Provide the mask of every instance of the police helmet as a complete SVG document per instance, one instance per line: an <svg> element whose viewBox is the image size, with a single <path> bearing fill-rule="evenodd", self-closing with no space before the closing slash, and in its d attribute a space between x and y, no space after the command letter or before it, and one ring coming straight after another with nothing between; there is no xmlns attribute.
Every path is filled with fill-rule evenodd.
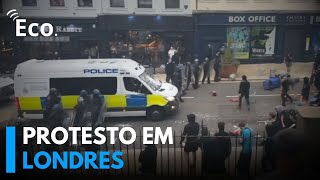
<svg viewBox="0 0 320 180"><path fill-rule="evenodd" d="M57 94L57 89L55 88L51 88L50 90L50 94Z"/></svg>
<svg viewBox="0 0 320 180"><path fill-rule="evenodd" d="M93 95L101 95L101 94L100 90L96 89L93 90Z"/></svg>
<svg viewBox="0 0 320 180"><path fill-rule="evenodd" d="M198 58L197 58L193 61L195 62L199 62Z"/></svg>
<svg viewBox="0 0 320 180"><path fill-rule="evenodd" d="M85 90L81 90L80 92L80 96L83 97L87 96L88 94L89 93Z"/></svg>
<svg viewBox="0 0 320 180"><path fill-rule="evenodd" d="M208 61L210 59L207 57L206 56L205 61Z"/></svg>

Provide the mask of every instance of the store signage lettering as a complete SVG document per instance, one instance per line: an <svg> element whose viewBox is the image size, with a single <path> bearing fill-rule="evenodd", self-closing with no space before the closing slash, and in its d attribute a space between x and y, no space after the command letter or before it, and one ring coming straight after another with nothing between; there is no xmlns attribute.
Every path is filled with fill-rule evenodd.
<svg viewBox="0 0 320 180"><path fill-rule="evenodd" d="M78 33L82 32L82 28L80 27L76 27L72 26L68 27L56 26L56 32L61 32L65 33L72 32Z"/></svg>
<svg viewBox="0 0 320 180"><path fill-rule="evenodd" d="M231 23L276 23L276 16L229 16L228 18L228 22Z"/></svg>

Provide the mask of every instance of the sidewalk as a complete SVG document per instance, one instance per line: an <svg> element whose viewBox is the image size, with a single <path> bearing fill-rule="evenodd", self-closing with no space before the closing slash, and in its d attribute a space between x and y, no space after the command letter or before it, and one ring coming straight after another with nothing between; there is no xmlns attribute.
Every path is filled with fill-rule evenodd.
<svg viewBox="0 0 320 180"><path fill-rule="evenodd" d="M286 72L286 68L284 63L280 64L271 63L269 64L245 64L239 65L236 80L241 80L241 75L245 75L247 76L249 80L264 80L269 78L270 70L275 70L275 74L279 74L283 72ZM295 78L297 78L310 77L313 65L313 61L309 63L294 63L291 69L291 76ZM157 73L153 76L157 79L164 81L166 76L164 72L164 70L157 70ZM214 78L214 69L211 73L211 80L215 79ZM202 75L199 77L202 78ZM228 80L226 79L221 79L224 80Z"/></svg>

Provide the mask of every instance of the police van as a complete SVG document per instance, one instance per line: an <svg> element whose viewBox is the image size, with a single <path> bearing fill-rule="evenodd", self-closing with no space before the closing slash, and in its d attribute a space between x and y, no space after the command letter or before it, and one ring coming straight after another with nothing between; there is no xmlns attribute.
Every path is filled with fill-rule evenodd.
<svg viewBox="0 0 320 180"><path fill-rule="evenodd" d="M106 102L107 112L104 112L104 116L109 117L140 116L147 116L152 120L160 120L164 118L166 114L171 114L177 112L179 108L179 102L177 98L178 91L176 87L168 83L164 83L151 77L145 72L145 68L133 60L129 59L78 59L74 60L29 60L18 65L15 71L14 78L14 85L16 104L19 115L26 118L39 119L43 119L43 112L46 107L46 97L49 93L50 88L56 88L61 95L61 103L64 109L69 110L74 109L81 90L86 90L90 92L94 89L99 89L104 98L104 102Z"/></svg>

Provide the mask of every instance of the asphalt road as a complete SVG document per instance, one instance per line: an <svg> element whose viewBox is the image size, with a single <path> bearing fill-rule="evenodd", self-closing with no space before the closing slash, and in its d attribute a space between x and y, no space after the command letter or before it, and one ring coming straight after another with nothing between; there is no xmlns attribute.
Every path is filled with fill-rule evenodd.
<svg viewBox="0 0 320 180"><path fill-rule="evenodd" d="M205 84L196 90L190 89L184 97L184 101L180 107L180 111L176 114L168 117L164 120L159 122L152 122L143 117L127 118L109 118L106 122L106 126L128 126L132 127L136 130L142 130L142 127L160 127L164 129L167 127L172 127L178 136L183 129L184 125L188 122L186 116L190 113L194 113L196 116L196 122L205 124L209 129L210 133L215 133L217 130L217 122L222 121L226 122L226 131L231 131L235 129L239 121L244 120L248 121L248 126L254 130L254 133L257 133L262 136L264 132L265 123L259 121L264 121L268 119L268 113L274 111L274 106L281 104L280 89L276 89L271 91L265 91L262 87L262 82L251 82L252 93L256 91L256 97L252 96L250 102L251 102L250 111L248 111L244 98L243 101L242 111L238 109L238 102L231 102L229 96L237 96L239 82L221 82L223 83ZM297 92L300 92L301 87L301 83L296 86ZM217 92L217 96L212 96L211 93L213 90ZM294 106L294 104L288 104L288 108Z"/></svg>
<svg viewBox="0 0 320 180"><path fill-rule="evenodd" d="M237 102L231 102L230 99L233 96L237 96L239 82L230 82L225 82L215 83L202 85L199 89L195 90L191 88L184 97L185 102L181 103L180 110L177 114L169 116L165 120L157 122L153 122L144 117L116 118L110 118L105 120L106 126L120 126L118 127L128 126L132 127L137 131L142 130L142 127L162 127L160 128L172 127L178 136L183 129L184 125L188 122L186 116L190 113L194 113L196 116L196 121L202 123L208 127L211 133L217 132L217 122L222 121L226 122L226 131L230 131L234 130L239 121L244 120L248 121L248 126L253 129L255 133L263 135L265 123L259 121L264 121L268 119L268 113L274 110L274 106L281 104L280 93L280 88L270 91L263 90L261 81L257 82L251 82L251 92L256 92L256 96L251 96L250 103L251 101L250 111L248 111L244 98L242 111L238 109ZM15 105L13 101L9 102L0 102L0 113L1 121L13 119L16 117ZM296 87L297 92L299 92L303 83L299 83ZM212 96L211 91L217 91L217 96ZM290 104L289 103L288 107L295 106Z"/></svg>

